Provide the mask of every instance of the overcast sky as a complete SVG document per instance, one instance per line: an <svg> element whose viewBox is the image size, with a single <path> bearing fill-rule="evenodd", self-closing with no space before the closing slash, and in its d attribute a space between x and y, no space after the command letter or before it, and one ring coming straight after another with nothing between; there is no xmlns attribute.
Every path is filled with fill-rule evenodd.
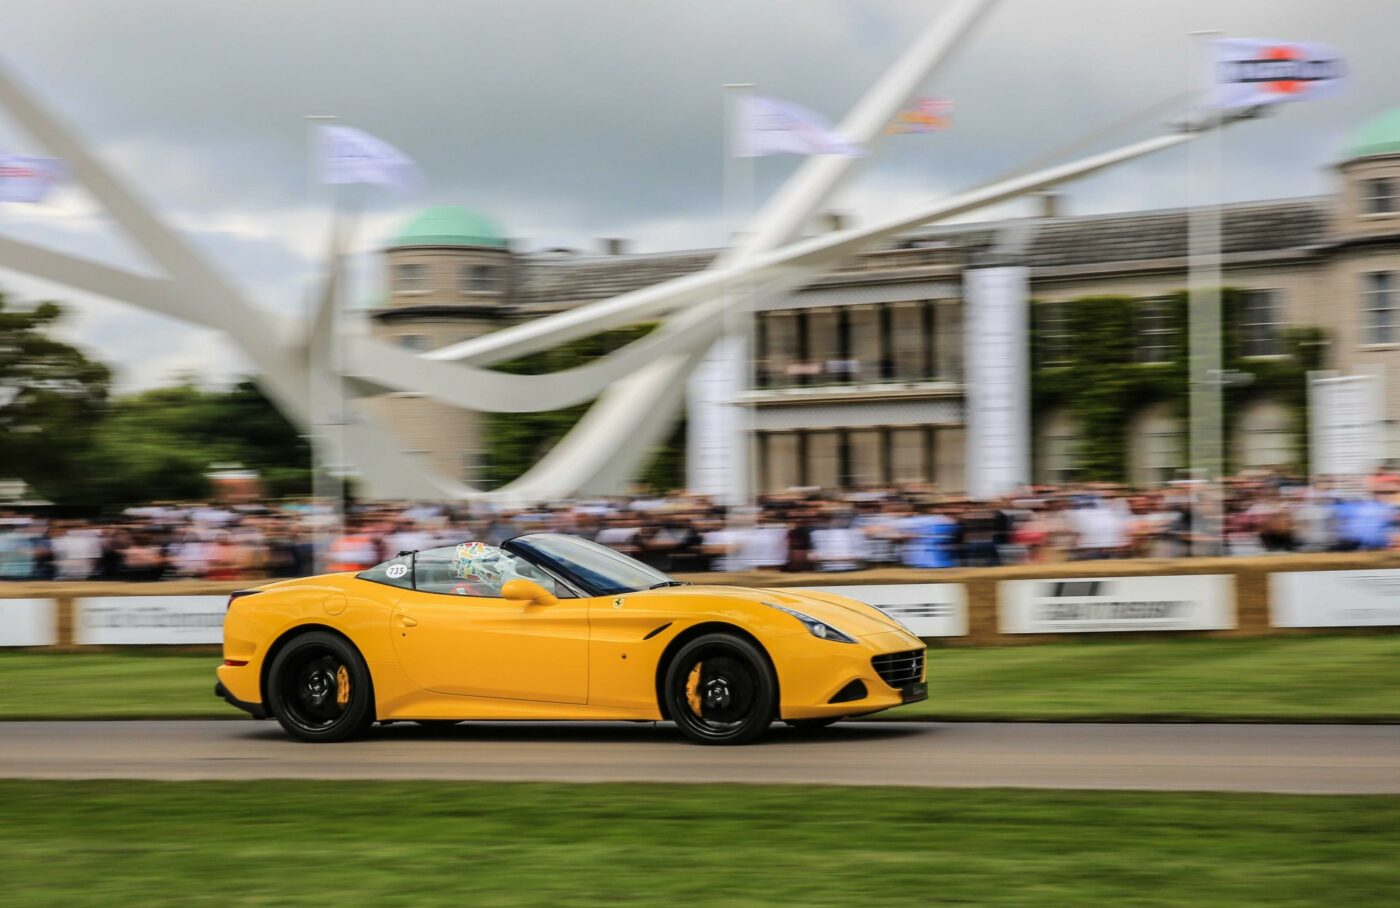
<svg viewBox="0 0 1400 908"><path fill-rule="evenodd" d="M722 242L722 83L755 82L763 93L797 101L837 119L944 4L943 0L122 0L7 0L3 61L108 163L265 306L293 312L302 308L324 218L307 184L305 114L331 114L393 142L421 163L427 183L420 199L376 198L359 245L373 250L420 207L462 204L493 216L522 249L595 246L599 236L625 236L638 252L716 245ZM1226 133L1224 183L1228 201L1327 193L1345 136L1368 117L1400 103L1400 55L1394 54L1400 4L1389 0L1003 0L925 92L954 101L953 127L944 133L885 138L836 204L864 221L994 176L1185 90L1189 31L1214 28L1235 36L1324 41L1341 47L1350 62L1351 88L1343 98L1293 106ZM0 271L0 288L17 300L61 299L76 305L66 333L118 367L122 388L149 387L187 371L222 382L244 367L234 350L208 332ZM43 206L0 206L0 232L130 267L149 269L81 190L69 187ZM1072 213L1172 207L1185 201L1185 153L1175 150L1066 187ZM760 199L790 173L797 160L786 156L757 163ZM0 151L44 152L0 112ZM373 294L377 277L367 263L358 296ZM1148 122L1116 140L1147 135Z"/></svg>

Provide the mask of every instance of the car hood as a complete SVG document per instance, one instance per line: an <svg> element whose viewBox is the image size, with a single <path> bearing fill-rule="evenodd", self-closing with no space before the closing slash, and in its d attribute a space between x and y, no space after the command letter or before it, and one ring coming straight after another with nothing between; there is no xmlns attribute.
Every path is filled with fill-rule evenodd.
<svg viewBox="0 0 1400 908"><path fill-rule="evenodd" d="M862 636L887 633L896 630L908 633L905 627L878 609L865 603L832 593L794 588L749 588L713 585L677 587L667 592L683 595L703 595L707 597L723 597L757 603L777 605L801 612L851 635Z"/></svg>

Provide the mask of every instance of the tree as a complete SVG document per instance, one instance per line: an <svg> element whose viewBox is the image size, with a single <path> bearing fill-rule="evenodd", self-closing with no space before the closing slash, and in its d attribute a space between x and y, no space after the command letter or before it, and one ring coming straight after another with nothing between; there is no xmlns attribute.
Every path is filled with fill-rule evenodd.
<svg viewBox="0 0 1400 908"><path fill-rule="evenodd" d="M83 461L84 469L78 482L84 504L110 507L151 501L202 498L210 493L207 475L215 464L236 463L259 472L269 495L305 494L310 488L309 451L305 442L251 380L245 379L228 390L206 390L189 381L118 398L109 408Z"/></svg>
<svg viewBox="0 0 1400 908"><path fill-rule="evenodd" d="M531 413L489 414L484 421L488 456L486 479L491 487L502 485L522 475L560 441L587 411L589 404L582 404L562 410ZM646 335L656 325L645 324L614 329L568 342L560 346L499 364L496 369L513 374L542 374L578 367L614 351ZM640 484L654 489L665 490L683 487L685 437L682 423L653 452L638 478Z"/></svg>
<svg viewBox="0 0 1400 908"><path fill-rule="evenodd" d="M0 478L22 478L38 495L56 502L62 502L77 465L91 444L110 392L111 374L107 366L87 358L80 349L50 337L48 332L64 313L60 305L49 301L29 309L14 309L0 293Z"/></svg>

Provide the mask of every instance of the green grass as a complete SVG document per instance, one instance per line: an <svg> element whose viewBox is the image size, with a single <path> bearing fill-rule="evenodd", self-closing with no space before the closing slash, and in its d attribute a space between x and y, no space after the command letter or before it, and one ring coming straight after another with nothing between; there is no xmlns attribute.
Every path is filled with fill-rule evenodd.
<svg viewBox="0 0 1400 908"><path fill-rule="evenodd" d="M1030 719L1152 718L1400 721L1400 636L1324 636L1239 639L1184 639L1138 642L1093 641L1016 647L932 649L928 661L930 699L887 715L957 718Z"/></svg>
<svg viewBox="0 0 1400 908"><path fill-rule="evenodd" d="M5 782L0 783L0 903L17 906L204 905L464 906L711 905L1245 906L1394 905L1400 888L1394 844L1400 837L1400 798L1157 793L711 786L280 782L236 783Z"/></svg>
<svg viewBox="0 0 1400 908"><path fill-rule="evenodd" d="M886 718L1051 719L1174 718L1313 721L1330 720L1400 721L1400 636L1323 636L1243 639L1178 639L1147 641L1099 641L996 648L935 648L929 653L929 701L880 714ZM0 718L238 717L242 715L212 696L216 655L166 655L144 652L51 655L31 653L0 653Z"/></svg>

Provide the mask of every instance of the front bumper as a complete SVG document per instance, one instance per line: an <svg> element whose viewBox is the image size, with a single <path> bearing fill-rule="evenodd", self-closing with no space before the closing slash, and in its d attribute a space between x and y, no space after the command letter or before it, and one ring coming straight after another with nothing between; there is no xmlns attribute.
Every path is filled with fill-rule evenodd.
<svg viewBox="0 0 1400 908"><path fill-rule="evenodd" d="M837 643L805 635L786 636L770 644L780 686L780 719L814 719L867 714L927 699L926 667L917 678L895 688L886 682L872 664L873 657L924 648L923 642L910 634L894 631L859 638L856 644ZM866 690L865 696L840 702L830 702L855 681L860 681Z"/></svg>

